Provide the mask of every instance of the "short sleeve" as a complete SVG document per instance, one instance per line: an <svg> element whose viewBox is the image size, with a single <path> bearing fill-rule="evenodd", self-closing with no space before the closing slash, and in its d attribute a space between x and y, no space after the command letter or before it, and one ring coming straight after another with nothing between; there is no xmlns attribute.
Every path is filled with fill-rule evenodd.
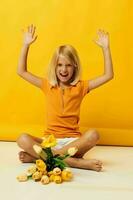
<svg viewBox="0 0 133 200"><path fill-rule="evenodd" d="M89 81L87 80L83 80L82 82L82 86L83 96L84 96L88 93L90 92L89 87Z"/></svg>
<svg viewBox="0 0 133 200"><path fill-rule="evenodd" d="M47 79L43 78L42 77L41 89L45 94L47 91L47 86L48 84Z"/></svg>

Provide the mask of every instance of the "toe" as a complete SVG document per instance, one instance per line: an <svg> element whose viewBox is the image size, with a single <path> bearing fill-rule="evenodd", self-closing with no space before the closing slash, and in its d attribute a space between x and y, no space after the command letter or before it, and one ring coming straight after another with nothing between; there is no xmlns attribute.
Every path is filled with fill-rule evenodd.
<svg viewBox="0 0 133 200"><path fill-rule="evenodd" d="M99 163L101 166L103 164L100 160Z"/></svg>
<svg viewBox="0 0 133 200"><path fill-rule="evenodd" d="M96 165L102 166L102 162L98 160L97 159Z"/></svg>
<svg viewBox="0 0 133 200"><path fill-rule="evenodd" d="M20 156L24 154L23 153L25 152L21 151L17 154Z"/></svg>
<svg viewBox="0 0 133 200"><path fill-rule="evenodd" d="M97 170L98 172L102 170L102 167L97 167Z"/></svg>
<svg viewBox="0 0 133 200"><path fill-rule="evenodd" d="M24 159L24 152L22 151L20 152L19 153L19 158L22 163Z"/></svg>

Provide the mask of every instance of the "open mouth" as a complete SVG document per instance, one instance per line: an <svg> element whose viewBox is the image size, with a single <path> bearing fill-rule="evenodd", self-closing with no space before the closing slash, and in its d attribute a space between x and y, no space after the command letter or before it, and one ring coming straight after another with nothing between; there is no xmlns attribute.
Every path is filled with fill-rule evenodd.
<svg viewBox="0 0 133 200"><path fill-rule="evenodd" d="M69 74L64 74L60 73L60 76L65 77L69 76L67 75Z"/></svg>

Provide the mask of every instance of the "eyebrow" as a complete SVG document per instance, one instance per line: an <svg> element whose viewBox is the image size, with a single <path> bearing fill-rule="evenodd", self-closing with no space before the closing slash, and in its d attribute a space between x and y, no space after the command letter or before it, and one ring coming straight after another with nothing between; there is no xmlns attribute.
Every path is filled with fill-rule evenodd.
<svg viewBox="0 0 133 200"><path fill-rule="evenodd" d="M68 65L73 65L71 63L67 63L69 64L65 64ZM59 62L60 63L56 63L59 64L63 65L63 64Z"/></svg>

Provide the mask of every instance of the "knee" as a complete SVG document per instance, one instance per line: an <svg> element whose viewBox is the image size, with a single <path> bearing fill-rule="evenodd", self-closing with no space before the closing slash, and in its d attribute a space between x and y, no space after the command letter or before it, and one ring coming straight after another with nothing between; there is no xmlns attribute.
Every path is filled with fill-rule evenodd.
<svg viewBox="0 0 133 200"><path fill-rule="evenodd" d="M24 146L28 146L28 141L29 135L26 133L22 133L17 139L16 141L19 147L23 148Z"/></svg>
<svg viewBox="0 0 133 200"><path fill-rule="evenodd" d="M86 139L96 142L99 140L100 136L97 130L93 129L90 130L85 133L85 135Z"/></svg>

